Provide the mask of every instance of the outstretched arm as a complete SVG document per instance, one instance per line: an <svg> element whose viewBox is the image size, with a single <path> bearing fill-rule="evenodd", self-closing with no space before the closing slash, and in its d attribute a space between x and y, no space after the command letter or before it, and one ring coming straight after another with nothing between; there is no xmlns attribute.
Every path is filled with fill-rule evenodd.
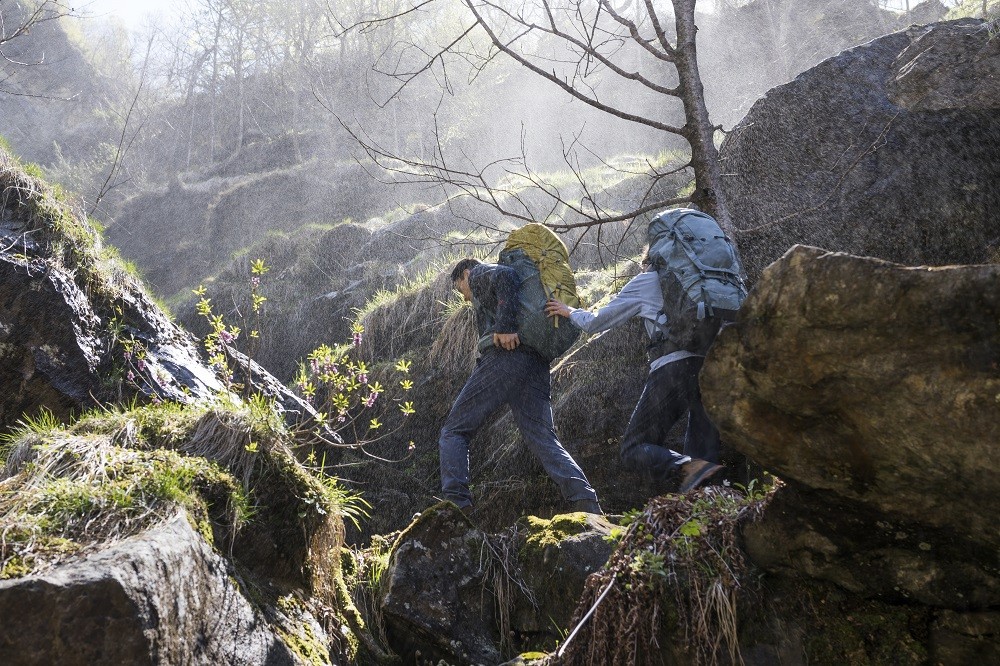
<svg viewBox="0 0 1000 666"><path fill-rule="evenodd" d="M581 329L589 333L605 331L623 324L631 318L640 315L644 303L659 296L659 287L655 273L650 277L646 274L640 274L630 282L604 306L594 313L582 309L572 308L556 299L550 299L546 306L546 313L550 316L560 316L568 318ZM657 309L662 306L661 302L655 305ZM643 290L650 290L648 294Z"/></svg>
<svg viewBox="0 0 1000 666"><path fill-rule="evenodd" d="M545 310L547 315L551 317L558 316L569 318L572 310L569 306L555 298L550 298L547 303Z"/></svg>

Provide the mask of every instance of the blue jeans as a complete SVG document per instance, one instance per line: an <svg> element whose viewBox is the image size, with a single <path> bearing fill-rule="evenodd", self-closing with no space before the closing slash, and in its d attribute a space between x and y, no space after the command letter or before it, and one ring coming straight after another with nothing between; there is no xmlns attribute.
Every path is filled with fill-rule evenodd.
<svg viewBox="0 0 1000 666"><path fill-rule="evenodd" d="M512 351L489 349L484 352L455 402L447 418L439 439L443 496L460 507L471 506L472 498L469 488L469 444L476 432L491 414L505 404L509 406L521 433L531 452L541 463L547 474L557 485L566 501L596 500L596 494L581 469L560 443L554 431L550 398L550 379L548 363L540 356L522 346Z"/></svg>
<svg viewBox="0 0 1000 666"><path fill-rule="evenodd" d="M622 441L621 458L626 467L657 479L663 479L673 474L680 465L688 461L689 457L718 463L720 451L720 438L718 430L709 418L702 403L698 380L698 374L704 362L704 357L694 356L667 363L650 374L641 396L631 417ZM667 433L687 411L688 416L683 455L666 447Z"/></svg>

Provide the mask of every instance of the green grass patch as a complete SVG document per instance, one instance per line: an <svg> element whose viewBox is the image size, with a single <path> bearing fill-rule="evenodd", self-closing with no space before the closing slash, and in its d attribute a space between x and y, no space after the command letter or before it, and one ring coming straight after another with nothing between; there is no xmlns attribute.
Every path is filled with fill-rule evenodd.
<svg viewBox="0 0 1000 666"><path fill-rule="evenodd" d="M0 529L8 535L0 546L0 570L11 576L31 572L60 560L64 555L134 534L183 508L199 530L211 543L218 534L228 538L257 521L282 521L266 529L298 530L284 521L297 519L313 528L330 514L358 520L366 516L366 502L319 467L307 468L297 461L292 449L295 443L271 405L260 399L246 403L236 402L183 406L172 403L90 410L69 426L60 424L47 411L25 419L2 440L3 466L0 476Z"/></svg>

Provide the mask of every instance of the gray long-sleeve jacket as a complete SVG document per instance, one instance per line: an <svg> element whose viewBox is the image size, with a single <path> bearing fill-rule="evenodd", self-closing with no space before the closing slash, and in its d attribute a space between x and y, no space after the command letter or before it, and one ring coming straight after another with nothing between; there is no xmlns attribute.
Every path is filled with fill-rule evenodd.
<svg viewBox="0 0 1000 666"><path fill-rule="evenodd" d="M587 333L595 333L612 329L625 323L634 316L642 318L647 333L651 340L656 339L657 333L665 330L668 325L667 317L663 312L663 300L658 274L654 271L647 271L637 275L628 283L604 306L595 312L571 307L570 320ZM650 364L651 372L670 362L696 355L688 351L680 350L659 357Z"/></svg>

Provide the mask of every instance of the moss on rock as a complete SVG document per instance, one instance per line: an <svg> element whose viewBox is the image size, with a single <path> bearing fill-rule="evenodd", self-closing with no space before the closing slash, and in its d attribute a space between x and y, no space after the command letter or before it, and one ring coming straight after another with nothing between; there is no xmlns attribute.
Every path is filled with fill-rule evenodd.
<svg viewBox="0 0 1000 666"><path fill-rule="evenodd" d="M591 529L591 515L583 512L574 512L566 514L557 515L550 519L546 519L533 516L527 516L519 523L527 529L521 552L523 557L530 557L545 551L549 547L557 547L568 538L581 534Z"/></svg>

